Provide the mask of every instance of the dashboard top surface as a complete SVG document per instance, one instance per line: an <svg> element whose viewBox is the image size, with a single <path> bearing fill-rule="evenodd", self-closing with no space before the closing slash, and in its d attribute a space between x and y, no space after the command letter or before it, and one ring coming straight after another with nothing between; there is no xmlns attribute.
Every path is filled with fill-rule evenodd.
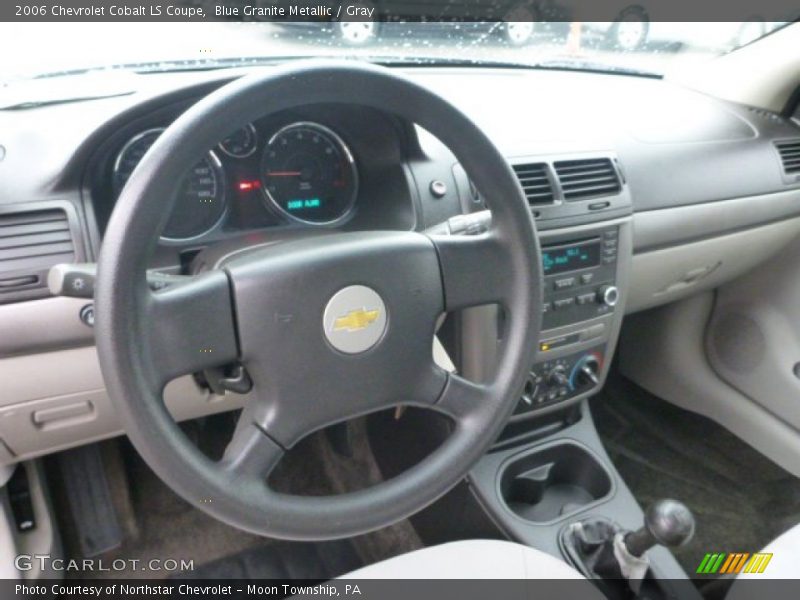
<svg viewBox="0 0 800 600"><path fill-rule="evenodd" d="M406 75L448 99L477 123L508 158L599 152L615 152L632 197L635 212L780 192L800 185L800 181L787 182L772 141L800 136L800 130L790 119L765 117L758 112L694 92L657 79L578 72L509 69L427 67L404 69ZM164 126L181 108L248 70L190 73L127 75L110 87L121 95L103 99L48 105L20 110L0 110L0 143L5 149L5 159L0 161L1 205L47 199L74 192L87 185L87 171L101 148L122 131L133 133L154 125ZM423 154L441 162L441 168L451 168L454 158L421 135L417 143ZM371 121L351 123L352 131L372 127ZM364 143L375 143L377 136L367 136ZM399 139L397 152L408 152Z"/></svg>

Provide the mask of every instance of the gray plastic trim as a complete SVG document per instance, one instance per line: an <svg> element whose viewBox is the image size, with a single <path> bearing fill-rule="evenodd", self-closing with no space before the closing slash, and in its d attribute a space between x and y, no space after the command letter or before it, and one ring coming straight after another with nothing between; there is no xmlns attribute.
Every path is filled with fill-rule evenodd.
<svg viewBox="0 0 800 600"><path fill-rule="evenodd" d="M62 348L94 344L94 330L82 322L79 316L82 307L91 304L91 300L60 297L0 305L0 330L3 334L0 338L0 359L11 356L49 351Z"/></svg>
<svg viewBox="0 0 800 600"><path fill-rule="evenodd" d="M10 464L122 434L123 429L105 389L95 347L78 348L0 359L0 380L5 383L4 393L0 397L0 438L9 452L0 454L0 464ZM219 397L199 388L191 377L182 377L170 383L165 390L165 398L168 409L177 421L240 408L248 397L231 394Z"/></svg>
<svg viewBox="0 0 800 600"><path fill-rule="evenodd" d="M678 300L715 287L732 280L767 260L800 233L800 217L723 235L698 240L693 243L687 243L635 254L633 260L627 311L631 313ZM638 233L638 220L634 221L634 228Z"/></svg>
<svg viewBox="0 0 800 600"><path fill-rule="evenodd" d="M739 392L721 379L710 366L705 352L705 330L712 311L714 296L709 292L627 318L621 335L619 364L621 373L655 395L684 409L704 415L714 420L748 443L789 472L800 477L800 432Z"/></svg>
<svg viewBox="0 0 800 600"><path fill-rule="evenodd" d="M634 251L638 253L699 240L785 219L800 216L800 188L781 192L671 208L634 213Z"/></svg>
<svg viewBox="0 0 800 600"><path fill-rule="evenodd" d="M643 512L608 456L598 435L587 402L580 404L580 418L576 423L553 434L524 446L519 445L489 453L470 472L468 480L472 492L499 528L510 538L558 557L563 558L558 542L559 531L569 522L596 515L612 519L627 529L637 529L644 521ZM522 519L507 509L505 500L500 497L496 482L502 466L513 456L535 449L558 443L574 443L589 450L612 480L612 489L604 498L583 507L565 520L560 519L549 523L539 523ZM685 579L686 575L671 553L665 547L655 547L649 553L656 576L666 579Z"/></svg>
<svg viewBox="0 0 800 600"><path fill-rule="evenodd" d="M706 339L706 347L712 369L726 382L779 419L798 431L800 437L800 380L795 373L800 355L800 287L798 279L800 260L800 237L781 250L780 259L773 262L719 288Z"/></svg>

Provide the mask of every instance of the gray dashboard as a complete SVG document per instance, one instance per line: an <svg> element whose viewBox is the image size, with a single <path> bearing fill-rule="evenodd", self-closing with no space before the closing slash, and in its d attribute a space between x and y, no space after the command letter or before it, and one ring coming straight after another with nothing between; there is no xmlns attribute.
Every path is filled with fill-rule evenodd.
<svg viewBox="0 0 800 600"><path fill-rule="evenodd" d="M448 99L480 126L508 158L528 195L545 245L573 240L610 227L619 228L620 249L616 282L623 292L617 311L594 319L605 326L610 358L624 313L663 304L731 280L763 261L800 232L800 173L784 171L775 141L800 140L800 127L782 116L713 99L657 79L575 72L511 69L417 67L405 69L405 74ZM0 378L15 382L1 400L0 465L113 435L121 431L100 377L92 330L77 318L87 306L84 300L47 297L46 274L52 262L97 261L105 223L116 199L113 187L114 164L125 145L142 132L166 125L193 102L249 70L121 76L112 97L68 103L44 103L0 112L0 332ZM330 226L301 224L282 219L257 196L243 199L236 218L202 238L160 244L154 259L157 268L194 270L244 246L345 229L425 229L451 219L484 215L493 202L474 188L450 151L422 129L387 114L351 106L324 105L277 116L256 125L263 144L286 124L313 121L332 131L348 145L357 166L359 182L354 213ZM186 379L177 380L171 407L177 419L234 409L243 399L228 395L219 398ZM576 198L570 170L598 173L600 192L584 187ZM243 163L225 159L227 184L233 184ZM585 323L552 329L561 336L584 335ZM31 244L3 243L2 235L7 237L32 235ZM486 355L475 342L472 354L477 372ZM581 344L591 351L601 342L595 337ZM479 318L470 327L483 331L487 319ZM457 358L468 367L470 353ZM248 179L260 167L253 161Z"/></svg>
<svg viewBox="0 0 800 600"><path fill-rule="evenodd" d="M550 195L531 204L540 230L557 229L637 214L634 249L638 252L667 247L786 219L800 214L793 191L800 189L800 172L785 173L775 142L800 139L800 129L791 118L722 101L652 78L551 70L406 67L405 74L449 100L485 130L515 168L539 167L550 188ZM96 260L105 224L115 203L114 170L122 150L139 134L166 126L192 103L248 69L125 76L115 79L107 98L62 103L52 102L0 109L0 145L4 150L0 166L0 216L49 207L64 211L66 222L59 231L65 238L59 262ZM315 122L346 142L357 169L359 182L355 210L329 227L309 227L285 218L266 207L264 189L242 194L235 186L259 177L259 160L243 161L225 156L218 147L211 149L219 157L229 211L216 228L203 235L160 243L152 266L185 272L199 252L336 229L425 229L457 215L490 208L490 199L481 198L449 150L424 131L389 115L355 106L327 105L267 117L255 126L262 145L282 126L295 122ZM620 189L599 199L603 202L568 202L556 167L566 161L605 160ZM31 263L0 255L0 281L23 282L22 289L0 285L0 304L47 296L43 277L49 261L45 256ZM41 252L55 254L55 248L46 247Z"/></svg>
<svg viewBox="0 0 800 600"><path fill-rule="evenodd" d="M622 174L630 190L636 212L775 193L800 186L800 178L787 179L772 141L800 136L800 129L787 118L716 100L657 79L559 71L421 68L408 69L406 74L447 98L480 125L508 157L615 152ZM125 138L155 124L163 126L184 107L239 73L225 72L179 74L135 75L120 83L121 97L0 111L0 142L6 153L0 164L0 206L63 198L76 202L82 213L93 204L100 207L101 219L107 200L96 178ZM455 161L442 149L422 148L411 127L370 117L350 107L339 107L319 118L361 142L361 161L379 155L396 163L437 160L425 174L437 173L445 182ZM421 206L426 226L458 206ZM417 182L423 192L409 188L404 193L426 200L424 182Z"/></svg>

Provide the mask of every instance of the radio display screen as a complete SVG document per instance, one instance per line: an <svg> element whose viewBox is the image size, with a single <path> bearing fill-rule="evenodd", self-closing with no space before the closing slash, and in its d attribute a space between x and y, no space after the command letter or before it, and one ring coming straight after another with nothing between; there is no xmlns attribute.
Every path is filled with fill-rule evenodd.
<svg viewBox="0 0 800 600"><path fill-rule="evenodd" d="M601 247L599 239L585 242L556 246L545 246L542 251L544 275L549 275L593 267L600 264Z"/></svg>

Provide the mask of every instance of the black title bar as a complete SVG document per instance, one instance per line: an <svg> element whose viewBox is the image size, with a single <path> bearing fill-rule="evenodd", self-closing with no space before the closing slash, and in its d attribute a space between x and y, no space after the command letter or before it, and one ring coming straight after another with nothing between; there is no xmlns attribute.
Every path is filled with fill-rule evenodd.
<svg viewBox="0 0 800 600"><path fill-rule="evenodd" d="M501 21L554 21L610 22L625 18L634 10L651 22L687 21L696 22L729 21L783 22L796 20L800 15L797 0L409 0L363 0L352 2L333 0L178 0L171 2L143 0L12 0L0 2L0 20L37 22L92 21L104 22L123 21L127 22L256 20L271 21L312 21L331 22L349 20L369 20L383 22L455 21L460 22Z"/></svg>

